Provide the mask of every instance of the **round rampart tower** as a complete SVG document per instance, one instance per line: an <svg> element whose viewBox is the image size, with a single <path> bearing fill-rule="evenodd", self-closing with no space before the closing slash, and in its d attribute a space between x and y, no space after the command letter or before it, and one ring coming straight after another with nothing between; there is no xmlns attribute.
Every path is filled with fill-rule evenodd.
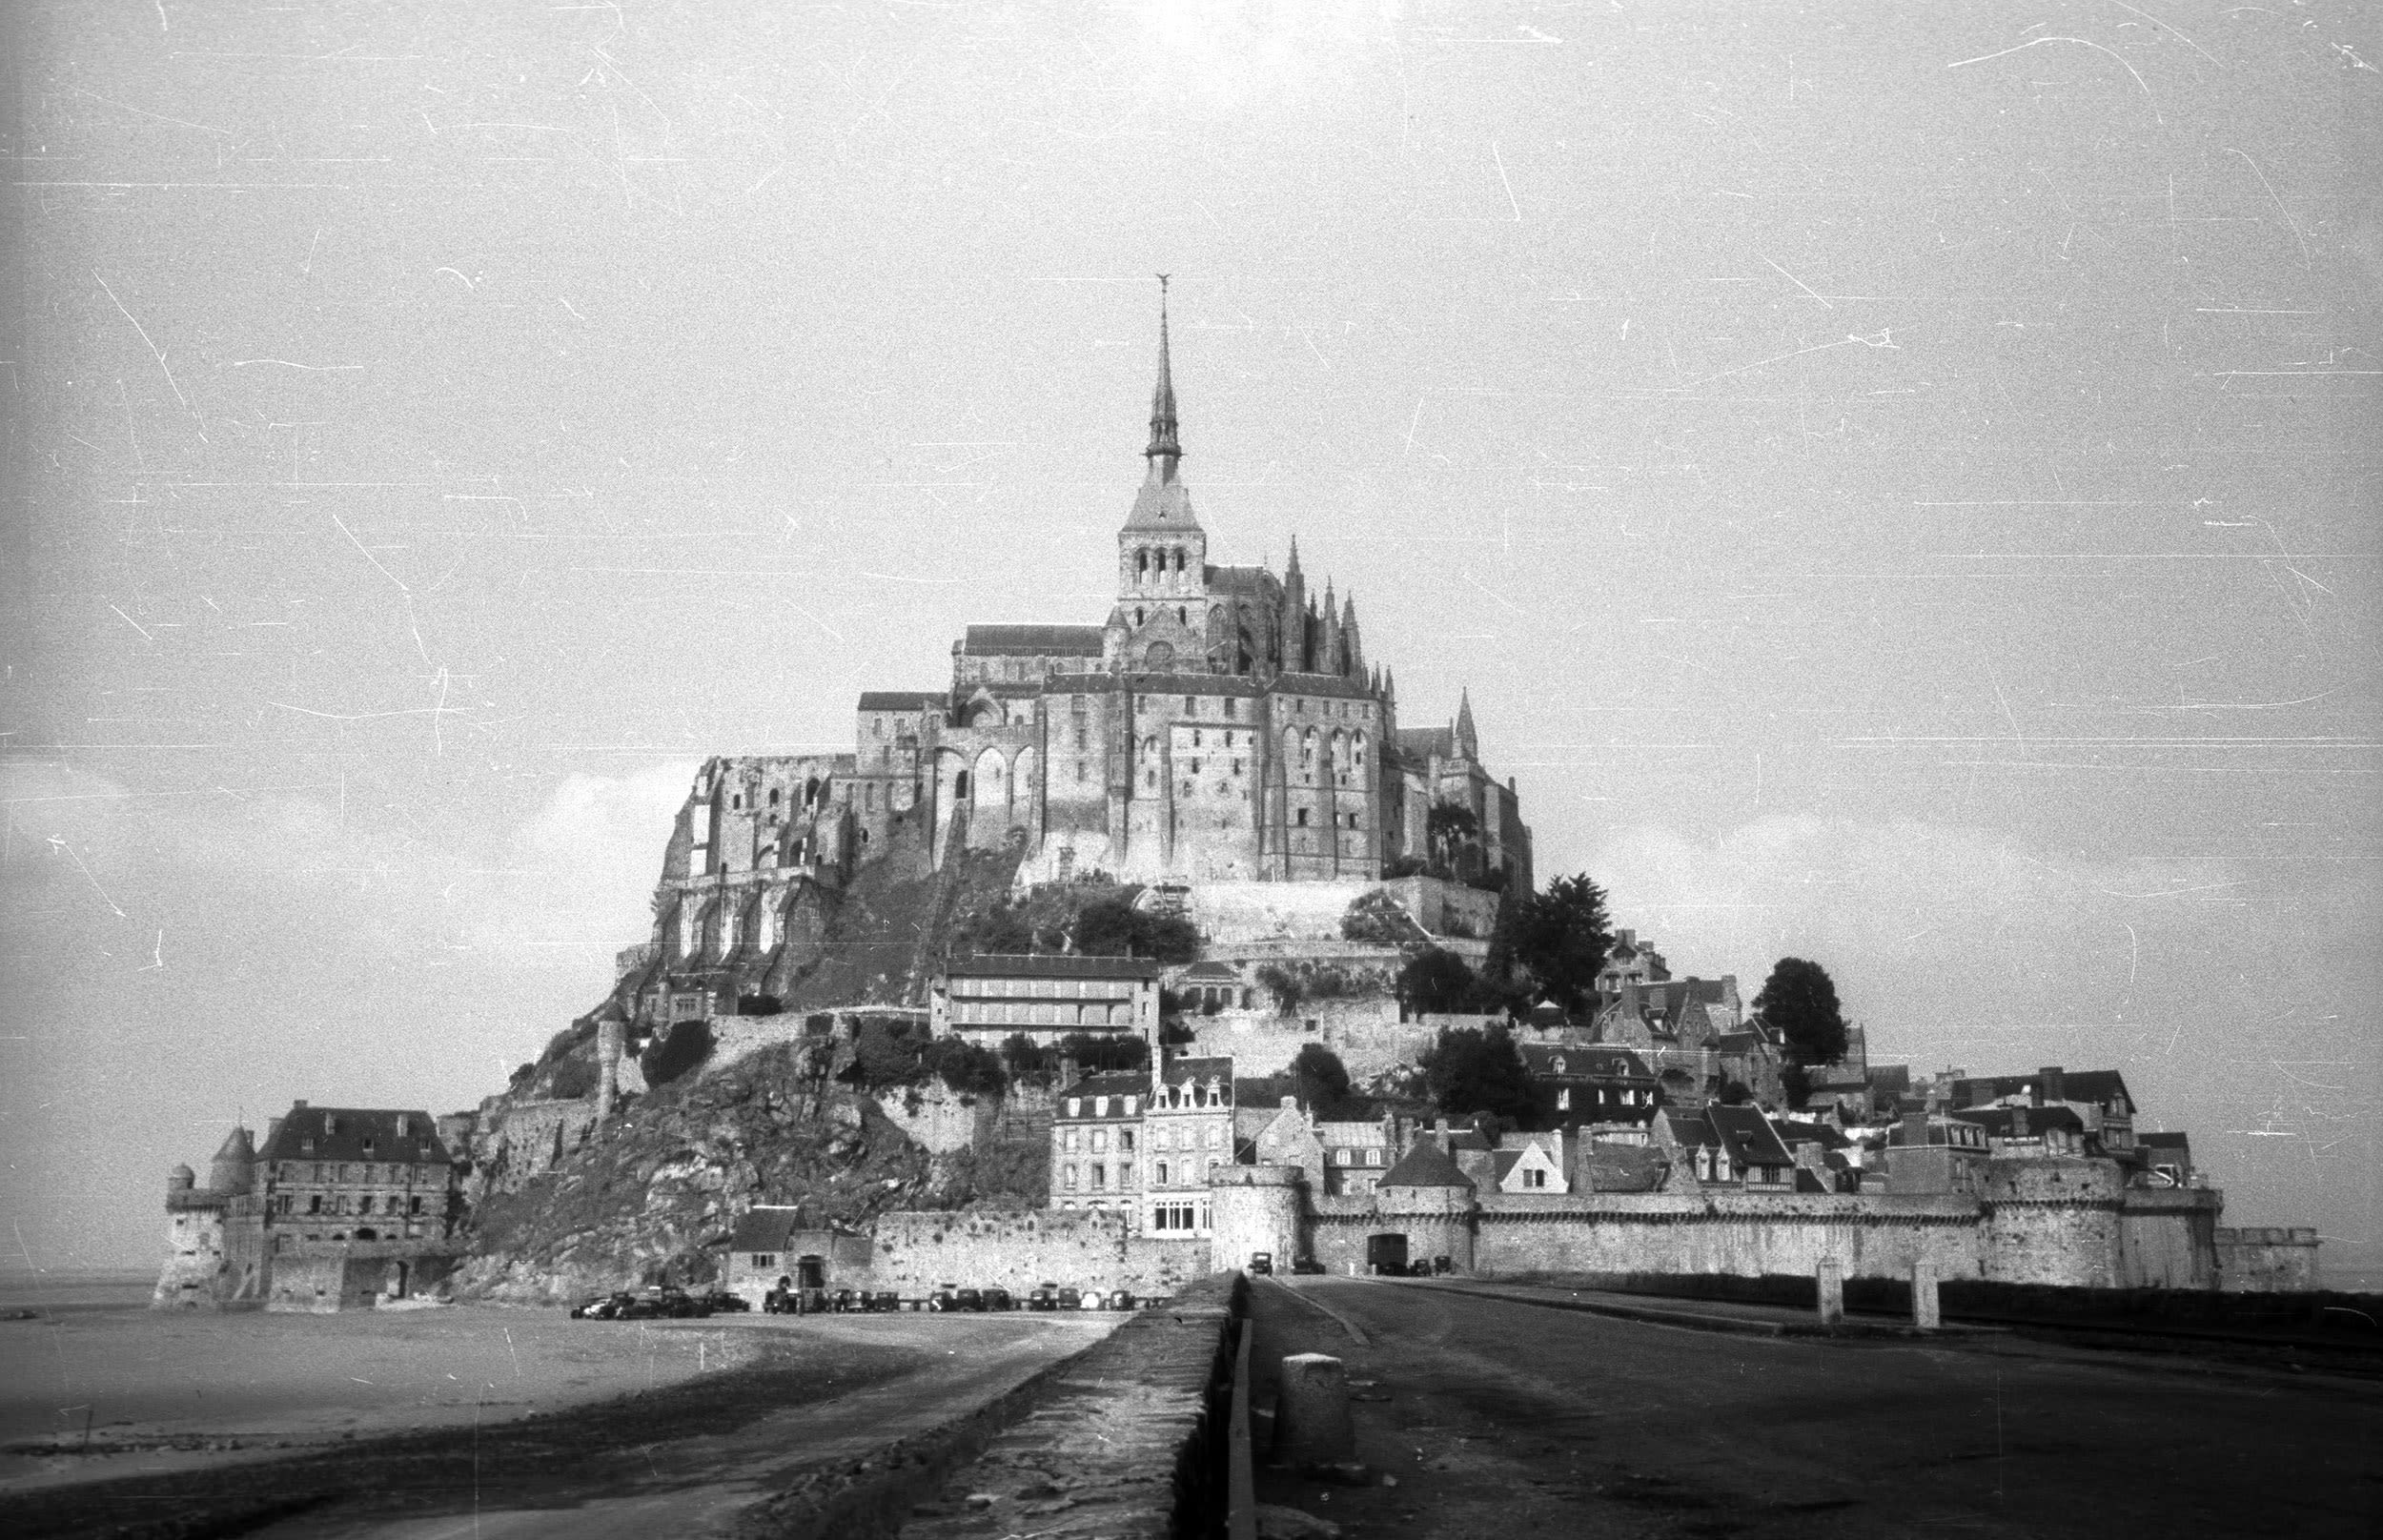
<svg viewBox="0 0 2383 1540"><path fill-rule="evenodd" d="M2123 1177L2115 1163L2093 1158L1999 1159L1987 1163L1980 1195L1984 1217L1981 1255L1983 1277L1994 1281L2110 1287L2120 1283Z"/></svg>
<svg viewBox="0 0 2383 1540"><path fill-rule="evenodd" d="M247 1194L254 1189L256 1153L250 1131L245 1126L235 1126L213 1157L208 1185L211 1190L226 1194Z"/></svg>
<svg viewBox="0 0 2383 1540"><path fill-rule="evenodd" d="M616 1105L619 1093L620 1064L625 1051L627 1023L616 1008L607 1010L598 1023L598 1044L599 1080L597 1120L600 1125L609 1121Z"/></svg>
<svg viewBox="0 0 2383 1540"><path fill-rule="evenodd" d="M1234 1165L1211 1167L1211 1267L1215 1270L1247 1268L1253 1253L1267 1253L1277 1269L1287 1269L1293 1259L1306 1255L1303 1222L1305 1209L1304 1170L1296 1165Z"/></svg>

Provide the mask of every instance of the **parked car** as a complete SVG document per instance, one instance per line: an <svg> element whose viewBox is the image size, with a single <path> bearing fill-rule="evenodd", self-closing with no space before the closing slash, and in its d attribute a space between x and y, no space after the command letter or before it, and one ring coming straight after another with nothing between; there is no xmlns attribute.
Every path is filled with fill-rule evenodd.
<svg viewBox="0 0 2383 1540"><path fill-rule="evenodd" d="M945 1312L956 1309L956 1288L949 1285L938 1285L927 1297L927 1308L931 1311Z"/></svg>
<svg viewBox="0 0 2383 1540"><path fill-rule="evenodd" d="M1323 1275L1327 1269L1320 1262L1313 1258L1302 1258L1294 1261L1292 1267L1293 1273L1302 1275Z"/></svg>
<svg viewBox="0 0 2383 1540"><path fill-rule="evenodd" d="M1407 1270L1409 1276L1427 1277L1432 1274L1432 1265L1428 1259L1417 1258L1411 1263Z"/></svg>
<svg viewBox="0 0 2383 1540"><path fill-rule="evenodd" d="M1055 1310L1059 1307L1058 1297L1059 1291L1055 1284L1047 1282L1038 1286L1029 1293L1027 1300L1027 1307L1031 1310L1042 1311Z"/></svg>
<svg viewBox="0 0 2383 1540"><path fill-rule="evenodd" d="M625 1293L614 1293L595 1296L571 1310L571 1317L575 1319L609 1320L617 1318L621 1308L633 1297Z"/></svg>
<svg viewBox="0 0 2383 1540"><path fill-rule="evenodd" d="M740 1294L724 1290L712 1290L702 1297L711 1310L731 1312L749 1311L751 1307L750 1303Z"/></svg>
<svg viewBox="0 0 2383 1540"><path fill-rule="evenodd" d="M1260 1251L1252 1253L1248 1272L1253 1275L1271 1275L1273 1271L1272 1253Z"/></svg>
<svg viewBox="0 0 2383 1540"><path fill-rule="evenodd" d="M842 1288L834 1291L828 1302L828 1310L839 1313L856 1312L864 1307L864 1296L858 1291L848 1288Z"/></svg>
<svg viewBox="0 0 2383 1540"><path fill-rule="evenodd" d="M619 1296L620 1304L608 1319L621 1320L642 1320L662 1318L664 1312L660 1301L651 1295Z"/></svg>
<svg viewBox="0 0 2383 1540"><path fill-rule="evenodd" d="M951 1308L961 1311L983 1312L987 1307L981 1290L971 1287L964 1287L955 1291Z"/></svg>
<svg viewBox="0 0 2383 1540"><path fill-rule="evenodd" d="M872 1311L886 1312L898 1312L902 1307L902 1299L898 1292L889 1289L867 1295L867 1308Z"/></svg>
<svg viewBox="0 0 2383 1540"><path fill-rule="evenodd" d="M1056 1289L1054 1307L1060 1309L1078 1309L1082 1307L1082 1296L1078 1290L1071 1287Z"/></svg>
<svg viewBox="0 0 2383 1540"><path fill-rule="evenodd" d="M998 1287L983 1290L983 1308L989 1312L1005 1312L1015 1308L1015 1303L1008 1291Z"/></svg>
<svg viewBox="0 0 2383 1540"><path fill-rule="evenodd" d="M1134 1308L1135 1304L1134 1297L1130 1290L1119 1289L1110 1292L1106 1299L1106 1308L1112 1310L1129 1311Z"/></svg>

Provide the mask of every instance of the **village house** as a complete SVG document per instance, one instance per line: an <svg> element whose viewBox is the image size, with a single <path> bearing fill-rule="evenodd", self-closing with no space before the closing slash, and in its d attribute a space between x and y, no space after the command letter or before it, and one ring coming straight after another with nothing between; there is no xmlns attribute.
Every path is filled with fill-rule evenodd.
<svg viewBox="0 0 2383 1540"><path fill-rule="evenodd" d="M1662 1148L1674 1168L1691 1172L1701 1186L1736 1186L1749 1192L1794 1192L1796 1162L1766 1116L1758 1107L1714 1104L1698 1110L1663 1107L1651 1126L1651 1141Z"/></svg>
<svg viewBox="0 0 2383 1540"><path fill-rule="evenodd" d="M1536 1122L1556 1125L1583 1122L1647 1122L1655 1115L1659 1083L1653 1069L1637 1054L1626 1048L1590 1044L1526 1043L1517 1045L1529 1081Z"/></svg>
<svg viewBox="0 0 2383 1540"><path fill-rule="evenodd" d="M2130 1165L2139 1165L2132 1121L2136 1109L2120 1072L2113 1070L2070 1071L2054 1064L2028 1074L1954 1079L1946 1089L1948 1107L1955 1110L2002 1106L2066 1106L2075 1112L2083 1125L2088 1153L2109 1157Z"/></svg>
<svg viewBox="0 0 2383 1540"><path fill-rule="evenodd" d="M1490 1189L1514 1194L1558 1195L1572 1190L1565 1156L1566 1136L1559 1131L1512 1132L1501 1135L1494 1156Z"/></svg>
<svg viewBox="0 0 2383 1540"><path fill-rule="evenodd" d="M722 1269L722 1287L760 1309L766 1295L776 1290L804 1291L839 1288L856 1278L865 1278L873 1256L869 1236L808 1222L801 1206L764 1205L750 1208L740 1220L728 1243Z"/></svg>
<svg viewBox="0 0 2383 1540"><path fill-rule="evenodd" d="M1049 1206L1061 1209L1139 1213L1142 1194L1140 1147L1151 1097L1149 1075L1136 1071L1092 1074L1066 1086L1055 1099L1051 1125Z"/></svg>
<svg viewBox="0 0 2383 1540"><path fill-rule="evenodd" d="M1147 1119L1146 1181L1143 1187L1143 1232L1169 1238L1190 1238L1209 1234L1211 1218L1208 1178L1211 1167L1235 1164L1232 1058L1222 1057L1170 1057L1164 1061L1154 1085Z"/></svg>
<svg viewBox="0 0 2383 1540"><path fill-rule="evenodd" d="M2077 1157L2088 1154L2085 1124L2076 1111L2066 1105L2011 1105L1955 1110L1948 1116L1985 1130L1990 1153L1998 1158Z"/></svg>
<svg viewBox="0 0 2383 1540"><path fill-rule="evenodd" d="M1885 1148L1886 1192L1899 1195L1976 1194L1981 1188L1986 1166L1991 1156L1986 1130L1976 1124L1943 1114L1909 1112L1889 1130Z"/></svg>

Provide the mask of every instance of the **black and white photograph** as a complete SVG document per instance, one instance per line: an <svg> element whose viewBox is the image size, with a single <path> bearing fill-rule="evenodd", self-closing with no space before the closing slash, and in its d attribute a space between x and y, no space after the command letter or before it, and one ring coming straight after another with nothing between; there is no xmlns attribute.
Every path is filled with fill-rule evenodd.
<svg viewBox="0 0 2383 1540"><path fill-rule="evenodd" d="M2323 0L0 0L0 1533L21 1540L1870 1540L2347 1539L2383 1531L2383 7Z"/></svg>

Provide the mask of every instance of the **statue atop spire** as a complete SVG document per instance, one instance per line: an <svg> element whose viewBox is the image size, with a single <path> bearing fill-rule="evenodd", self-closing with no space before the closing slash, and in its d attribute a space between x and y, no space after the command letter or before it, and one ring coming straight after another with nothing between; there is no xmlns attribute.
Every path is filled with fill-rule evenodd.
<svg viewBox="0 0 2383 1540"><path fill-rule="evenodd" d="M1179 440L1176 404L1171 382L1167 301L1168 274L1158 274L1162 289L1160 353L1151 415L1151 441L1144 455L1151 461L1154 475L1163 481L1172 480L1175 464L1182 456Z"/></svg>

